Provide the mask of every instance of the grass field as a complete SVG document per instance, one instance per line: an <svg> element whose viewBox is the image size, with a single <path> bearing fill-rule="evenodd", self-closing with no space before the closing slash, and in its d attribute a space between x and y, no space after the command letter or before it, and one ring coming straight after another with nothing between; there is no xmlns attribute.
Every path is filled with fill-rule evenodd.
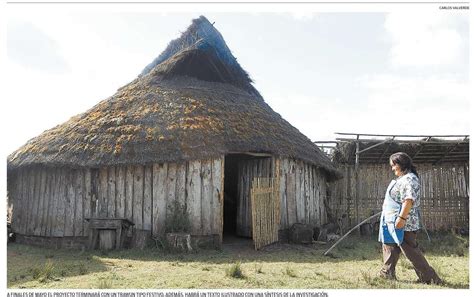
<svg viewBox="0 0 474 297"><path fill-rule="evenodd" d="M411 265L403 256L397 267L398 282L377 278L381 263L381 246L374 238L349 237L333 250L331 258L322 255L329 246L320 244L306 245L275 244L258 251L253 250L250 241L224 245L221 250L202 250L197 253L185 254L171 254L152 247L141 251L133 250L111 251L111 252L47 249L12 243L8 245L8 288L59 288L78 289L143 288L299 288L304 289L363 288L469 288L469 238L450 234L438 235L433 236L431 244L422 238L420 243L428 260L446 282L441 286L434 286L416 283L416 275Z"/></svg>

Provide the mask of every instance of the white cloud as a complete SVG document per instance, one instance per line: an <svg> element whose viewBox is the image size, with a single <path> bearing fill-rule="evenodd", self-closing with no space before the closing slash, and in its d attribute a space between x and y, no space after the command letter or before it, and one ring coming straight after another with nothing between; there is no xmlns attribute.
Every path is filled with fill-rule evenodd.
<svg viewBox="0 0 474 297"><path fill-rule="evenodd" d="M378 126L394 133L402 134L416 134L420 133L433 134L460 134L469 132L469 113L470 103L468 97L469 83L454 77L443 77L431 76L427 77L413 76L408 77L395 74L383 74L381 75L367 76L359 80L360 86L367 89L369 94L367 108L367 113Z"/></svg>
<svg viewBox="0 0 474 297"><path fill-rule="evenodd" d="M457 31L458 23L464 19L457 15L435 14L415 12L410 13L405 12L401 13L391 13L387 15L384 26L390 37L392 43L392 47L390 53L390 62L394 67L413 66L446 65L459 62L463 47L464 41L461 34Z"/></svg>

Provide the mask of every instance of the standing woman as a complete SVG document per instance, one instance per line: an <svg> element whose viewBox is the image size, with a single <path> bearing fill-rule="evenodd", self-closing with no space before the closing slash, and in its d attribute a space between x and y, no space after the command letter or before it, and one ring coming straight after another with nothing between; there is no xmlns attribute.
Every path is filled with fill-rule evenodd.
<svg viewBox="0 0 474 297"><path fill-rule="evenodd" d="M379 239L383 244L383 266L380 272L381 277L392 279L396 279L395 268L401 251L413 265L420 282L427 283L441 284L441 280L435 271L428 263L421 251L416 240L417 232L421 229L420 216L418 210L420 203L420 184L418 174L409 156L401 151L390 156L390 165L393 172L398 178L392 181L387 189L383 206L379 234Z"/></svg>

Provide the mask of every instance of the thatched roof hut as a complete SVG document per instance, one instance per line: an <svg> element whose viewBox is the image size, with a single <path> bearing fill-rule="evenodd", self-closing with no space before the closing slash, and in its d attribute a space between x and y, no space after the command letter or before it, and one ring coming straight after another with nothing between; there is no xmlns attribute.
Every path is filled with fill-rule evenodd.
<svg viewBox="0 0 474 297"><path fill-rule="evenodd" d="M336 172L332 164L310 140L270 108L252 85L251 80L228 49L221 35L205 17L201 16L177 39L172 41L161 55L145 68L138 78L118 90L116 94L104 100L89 110L49 130L34 138L9 156L8 165L13 168L36 164L55 166L100 166L130 164L145 164L211 158L230 152L264 152L301 159L319 167L333 177Z"/></svg>
<svg viewBox="0 0 474 297"><path fill-rule="evenodd" d="M147 169L151 170L150 176L153 180L155 164L179 164L184 164L183 175L187 177L191 163L201 159L199 167L202 171L204 159L223 163L229 155L229 162L242 170L242 161L264 156L273 160L267 173L268 177L277 177L275 159L281 160L282 168L292 162L307 168L307 172L320 174L324 180L335 180L338 176L338 172L327 157L306 137L271 108L253 86L248 74L244 71L228 48L222 36L206 18L202 16L193 21L189 27L178 39L171 41L165 51L146 67L136 79L119 89L115 94L88 110L30 140L8 157L9 177L25 175L34 168L40 176L43 168L58 168L72 170L86 170L82 178L87 185L89 173L94 180L94 170L98 170L97 179L85 195L97 196L97 209L90 209L90 215L127 216L127 210L119 211L116 201L113 212L100 212L100 197L110 196L110 186L107 194L101 194L101 171L106 171L105 184L113 174L113 182L119 184L119 168L130 166L141 166L146 179ZM222 227L211 226L212 232L222 237ZM181 201L187 208L188 212L194 210L185 196ZM153 231L153 226L143 226L138 222L138 229ZM224 180L224 172L233 170L223 168L219 178ZM152 192L150 205L158 205ZM8 195L13 196L21 190L19 186ZM151 212L150 224L158 224ZM36 199L33 194L27 194L25 199ZM84 225L80 234L85 235L87 231ZM133 195L124 190L124 196ZM223 224L217 218L215 224ZM177 168L173 174L180 175ZM130 196L121 199L136 199ZM223 204L222 199L214 203ZM157 226L161 233L165 229ZM201 197L202 204L207 199ZM155 190L159 185L152 185ZM223 196L222 187L219 195ZM144 222L145 214L140 220Z"/></svg>

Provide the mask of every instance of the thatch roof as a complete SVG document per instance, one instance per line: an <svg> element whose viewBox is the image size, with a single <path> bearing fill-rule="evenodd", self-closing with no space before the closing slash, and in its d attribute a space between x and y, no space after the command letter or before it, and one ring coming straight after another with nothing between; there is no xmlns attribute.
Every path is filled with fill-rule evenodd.
<svg viewBox="0 0 474 297"><path fill-rule="evenodd" d="M329 159L305 136L270 108L252 85L249 77L232 55L220 34L207 19L201 16L178 39L171 42L165 51L132 82L118 90L115 94L84 113L80 114L32 139L8 157L9 168L38 164L53 166L83 166L94 167L123 164L146 164L162 162L173 162L214 157L231 152L262 152L301 159L322 168L330 177L337 177L337 172Z"/></svg>

